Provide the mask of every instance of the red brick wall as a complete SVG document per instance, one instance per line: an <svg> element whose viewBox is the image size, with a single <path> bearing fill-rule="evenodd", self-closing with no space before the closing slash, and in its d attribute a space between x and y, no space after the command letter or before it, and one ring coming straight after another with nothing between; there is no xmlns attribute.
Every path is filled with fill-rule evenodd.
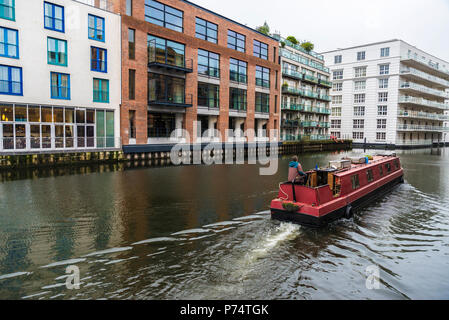
<svg viewBox="0 0 449 320"><path fill-rule="evenodd" d="M270 69L270 79L271 83L270 96L270 120L267 126L268 130L273 129L275 118L279 128L280 102L280 79L277 88L275 88L276 69L280 78L280 68L278 61L278 49L276 49L276 57L273 56L273 47L278 48L278 42L263 35L179 0L160 0L159 2L169 5L184 12L184 34L146 22L144 16L145 0L133 0L133 16L129 17L125 13L126 0L115 0L115 9L122 14L122 90L121 127L123 143L128 145L129 110L136 110L137 144L143 144L147 143L147 85L148 79L147 68L148 61L147 52L147 35L150 34L182 43L186 45L186 59L193 59L193 73L186 74L186 95L192 94L193 98L193 107L186 110L184 123L192 138L196 139L196 132L193 127L193 123L197 118L197 56L199 48L220 54L220 115L218 121L218 128L224 138L229 120L229 61L230 57L248 62L247 117L245 123L245 129L254 129L255 103L255 66L259 65ZM218 45L195 37L195 20L197 16L218 25ZM246 35L246 54L227 48L227 29ZM269 45L268 51L269 60L263 60L253 56L253 38ZM128 60L128 28L136 29L136 60ZM128 81L129 69L136 69L136 91L135 100L129 101ZM278 99L276 113L274 113L275 95Z"/></svg>

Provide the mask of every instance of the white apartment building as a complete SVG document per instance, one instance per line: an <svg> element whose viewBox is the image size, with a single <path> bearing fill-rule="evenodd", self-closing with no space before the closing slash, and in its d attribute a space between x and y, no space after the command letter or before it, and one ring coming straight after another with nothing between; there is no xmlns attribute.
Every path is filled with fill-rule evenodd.
<svg viewBox="0 0 449 320"><path fill-rule="evenodd" d="M354 144L366 143L375 146L393 145L397 147L407 147L430 146L448 139L449 128L444 126L444 122L448 120L446 101L449 97L447 91L449 87L449 62L437 58L401 40L391 40L382 42L332 51L323 53L327 65L331 70L333 86L331 93L331 133L337 137L354 139Z"/></svg>
<svg viewBox="0 0 449 320"><path fill-rule="evenodd" d="M317 140L322 140L329 139L329 121L330 109L329 104L331 100L329 95L329 91L332 85L329 80L330 76L329 69L324 66L324 57L312 51L307 52L300 46L285 39L280 39L280 56L282 69L281 120L281 139L284 141L295 141L304 139Z"/></svg>
<svg viewBox="0 0 449 320"><path fill-rule="evenodd" d="M43 152L115 149L120 147L121 60L121 18L108 7L109 2L102 0L1 0L0 5L0 153L36 153Z"/></svg>

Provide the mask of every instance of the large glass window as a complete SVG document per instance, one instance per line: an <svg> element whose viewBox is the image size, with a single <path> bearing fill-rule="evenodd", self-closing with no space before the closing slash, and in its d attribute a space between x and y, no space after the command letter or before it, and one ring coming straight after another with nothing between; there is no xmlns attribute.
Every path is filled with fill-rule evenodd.
<svg viewBox="0 0 449 320"><path fill-rule="evenodd" d="M134 60L135 58L135 30L133 29L128 29L128 47L129 55L128 53L129 59Z"/></svg>
<svg viewBox="0 0 449 320"><path fill-rule="evenodd" d="M228 42L228 48L230 48L241 52L245 52L246 50L246 36L228 29L228 39L227 44Z"/></svg>
<svg viewBox="0 0 449 320"><path fill-rule="evenodd" d="M18 31L16 30L3 27L0 27L0 56L11 58L19 58L19 52ZM0 9L1 11L1 6Z"/></svg>
<svg viewBox="0 0 449 320"><path fill-rule="evenodd" d="M105 49L95 47L91 47L91 70L100 72L107 73L107 50Z"/></svg>
<svg viewBox="0 0 449 320"><path fill-rule="evenodd" d="M206 106L210 108L219 108L219 86L211 84L204 83L198 82L198 106Z"/></svg>
<svg viewBox="0 0 449 320"><path fill-rule="evenodd" d="M67 58L67 41L48 37L47 42L47 56L48 64L64 66L67 66L68 59Z"/></svg>
<svg viewBox="0 0 449 320"><path fill-rule="evenodd" d="M154 62L158 63L171 65L179 67L185 67L185 47L183 44L149 35L148 36L149 62Z"/></svg>
<svg viewBox="0 0 449 320"><path fill-rule="evenodd" d="M170 29L180 32L183 32L183 12L161 3L153 0L145 0L145 21L164 27Z"/></svg>
<svg viewBox="0 0 449 320"><path fill-rule="evenodd" d="M69 100L70 98L70 75L67 74L51 72L51 98L54 99L64 99Z"/></svg>
<svg viewBox="0 0 449 320"><path fill-rule="evenodd" d="M235 81L241 83L247 83L247 63L236 59L230 58L230 79L231 81Z"/></svg>
<svg viewBox="0 0 449 320"><path fill-rule="evenodd" d="M200 75L204 75L219 78L220 74L219 71L220 71L219 66L219 60L220 58L218 54L200 49L198 49L198 74Z"/></svg>
<svg viewBox="0 0 449 320"><path fill-rule="evenodd" d="M63 32L65 31L64 14L64 7L52 3L46 2L44 2L44 28L56 31Z"/></svg>
<svg viewBox="0 0 449 320"><path fill-rule="evenodd" d="M0 18L6 19L9 20L15 20L15 0L0 0Z"/></svg>
<svg viewBox="0 0 449 320"><path fill-rule="evenodd" d="M265 60L268 60L268 45L264 43L257 40L254 40L253 45L253 52L254 56L258 57Z"/></svg>
<svg viewBox="0 0 449 320"><path fill-rule="evenodd" d="M175 114L155 113L148 113L148 138L169 138L174 130L176 130L176 118Z"/></svg>
<svg viewBox="0 0 449 320"><path fill-rule="evenodd" d="M104 42L105 40L105 22L104 18L89 14L88 17L88 35L89 39L91 39Z"/></svg>
<svg viewBox="0 0 449 320"><path fill-rule="evenodd" d="M109 101L109 80L93 78L93 102L108 103Z"/></svg>
<svg viewBox="0 0 449 320"><path fill-rule="evenodd" d="M23 95L22 71L22 68L3 65L0 65L0 94L15 95Z"/></svg>
<svg viewBox="0 0 449 320"><path fill-rule="evenodd" d="M197 17L196 20L196 37L213 43L217 43L218 33L218 26L215 24L203 19Z"/></svg>
<svg viewBox="0 0 449 320"><path fill-rule="evenodd" d="M256 86L260 86L262 87L269 88L270 86L270 69L259 66L256 66Z"/></svg>
<svg viewBox="0 0 449 320"><path fill-rule="evenodd" d="M163 102L179 104L185 104L185 79L181 78L177 78L160 74L149 73L149 85L148 83L149 101L152 102Z"/></svg>
<svg viewBox="0 0 449 320"><path fill-rule="evenodd" d="M241 110L246 111L247 107L247 91L245 90L231 87L230 89L229 108L235 110Z"/></svg>
<svg viewBox="0 0 449 320"><path fill-rule="evenodd" d="M255 112L269 113L269 94L262 93L258 92L256 92L256 107Z"/></svg>

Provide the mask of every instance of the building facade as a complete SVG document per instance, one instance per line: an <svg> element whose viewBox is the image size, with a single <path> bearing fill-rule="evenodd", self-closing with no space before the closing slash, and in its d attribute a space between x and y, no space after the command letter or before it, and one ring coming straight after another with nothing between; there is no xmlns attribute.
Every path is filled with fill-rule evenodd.
<svg viewBox="0 0 449 320"><path fill-rule="evenodd" d="M285 39L280 39L280 58L282 67L281 120L281 139L285 141L297 141L306 139L315 140L322 140L329 139L329 131L330 99L329 91L332 85L329 80L330 76L329 69L324 66L324 57L312 51L308 52L300 46Z"/></svg>
<svg viewBox="0 0 449 320"><path fill-rule="evenodd" d="M447 108L449 81L449 62L437 58L401 40L392 40L323 53L332 74L331 133L337 137L354 139L354 143L367 143L373 145L394 145L400 147L430 146L444 141L449 128L444 126L444 122L448 121Z"/></svg>
<svg viewBox="0 0 449 320"><path fill-rule="evenodd" d="M255 130L255 136L249 136L244 140L250 142L265 138L270 130L279 128L280 98L278 51L278 42L272 38L190 2L179 0L114 0L122 17L122 85L121 130L123 146L139 146L140 150L145 151L145 146L183 142L194 143L213 140L230 141L235 138L228 135L226 129Z"/></svg>
<svg viewBox="0 0 449 320"><path fill-rule="evenodd" d="M120 16L112 12L97 7L102 1L44 0L2 0L0 7L0 153L33 153L55 151L114 149L120 148L119 132L119 116L121 92L120 43Z"/></svg>

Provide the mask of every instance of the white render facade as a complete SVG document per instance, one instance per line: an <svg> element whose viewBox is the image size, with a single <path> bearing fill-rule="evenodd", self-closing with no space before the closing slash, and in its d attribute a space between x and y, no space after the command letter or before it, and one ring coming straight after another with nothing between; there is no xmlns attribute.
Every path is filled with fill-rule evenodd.
<svg viewBox="0 0 449 320"><path fill-rule="evenodd" d="M54 152L109 150L120 148L121 61L121 16L103 9L108 2L101 0L31 0L6 0L6 9L0 10L0 38L4 39L0 46L0 153L4 154Z"/></svg>
<svg viewBox="0 0 449 320"><path fill-rule="evenodd" d="M331 93L331 134L341 138L353 139L354 143L366 143L370 145L392 145L403 147L431 146L435 143L442 143L448 136L449 128L443 125L449 119L446 115L449 84L449 62L437 58L401 40L392 40L322 53L331 71L333 86Z"/></svg>
<svg viewBox="0 0 449 320"><path fill-rule="evenodd" d="M324 57L313 52L307 52L298 45L296 45L285 39L280 40L280 53L282 78L281 79L282 86L281 101L281 139L284 141L296 141L305 139L316 140L324 140L329 139L329 130L330 100L329 91L332 85L329 80L330 76L329 69L324 66Z"/></svg>

